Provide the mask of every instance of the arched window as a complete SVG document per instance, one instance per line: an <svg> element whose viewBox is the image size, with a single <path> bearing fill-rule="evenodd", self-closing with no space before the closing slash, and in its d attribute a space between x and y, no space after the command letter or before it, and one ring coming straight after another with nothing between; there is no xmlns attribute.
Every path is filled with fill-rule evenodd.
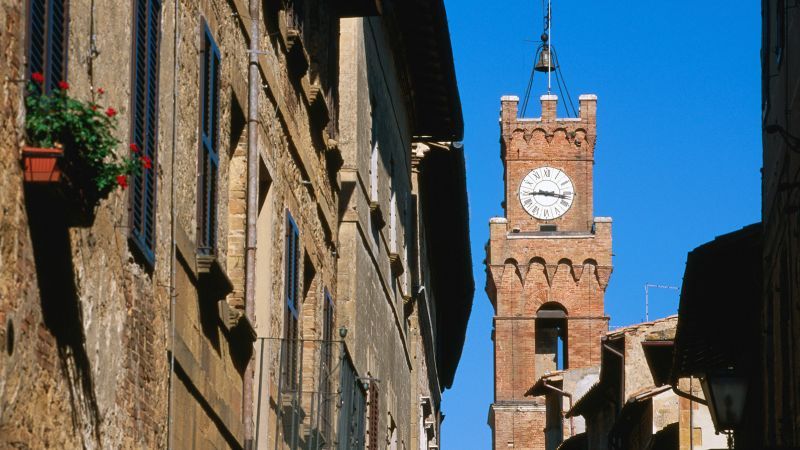
<svg viewBox="0 0 800 450"><path fill-rule="evenodd" d="M536 315L535 345L536 361L536 376L538 377L548 372L568 369L568 332L567 310L560 303L548 302L541 306Z"/></svg>

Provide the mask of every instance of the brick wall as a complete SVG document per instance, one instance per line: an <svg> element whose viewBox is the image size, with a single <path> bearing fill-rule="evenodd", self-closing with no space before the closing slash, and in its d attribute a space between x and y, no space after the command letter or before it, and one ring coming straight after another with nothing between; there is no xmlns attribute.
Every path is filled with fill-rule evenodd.
<svg viewBox="0 0 800 450"><path fill-rule="evenodd" d="M555 223L561 231L586 231L591 227L593 216L593 181L594 147L596 136L596 96L580 96L580 117L563 119L555 116L556 95L546 95L542 97L542 117L536 119L516 118L518 99L514 97L504 97L502 102L501 119L501 147L505 169L506 191L506 215L510 229L518 228L522 231L537 231L541 223ZM541 166L555 167L565 172L573 182L575 193L574 201L568 212L554 220L544 221L532 217L523 209L519 199L519 187L522 180L530 171Z"/></svg>
<svg viewBox="0 0 800 450"><path fill-rule="evenodd" d="M538 119L517 118L517 97L503 97L501 113L501 151L506 170L506 217L490 220L490 239L487 251L487 290L496 312L494 324L495 370L495 397L490 420L494 435L495 448L544 448L544 410L537 399L525 398L524 394L543 374L556 369L555 328L541 328L537 337L536 317L542 307L563 310L566 316L559 324L566 327L566 361L569 368L591 367L600 363L599 340L607 330L603 299L611 272L611 219L593 217L592 203L596 100L595 96L580 96L580 118L562 119L555 116L555 96L542 96L542 117ZM574 203L565 215L552 221L542 221L529 216L520 205L518 188L522 178L533 169L544 165L560 168L572 179L576 193ZM543 223L554 223L559 227L556 233L541 233L538 226ZM520 433L520 428L531 432Z"/></svg>

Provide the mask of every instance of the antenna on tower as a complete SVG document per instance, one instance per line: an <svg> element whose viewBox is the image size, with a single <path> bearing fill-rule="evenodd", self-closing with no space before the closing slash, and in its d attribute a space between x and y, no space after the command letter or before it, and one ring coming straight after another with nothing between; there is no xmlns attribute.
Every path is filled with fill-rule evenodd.
<svg viewBox="0 0 800 450"><path fill-rule="evenodd" d="M552 43L552 0L543 0L542 3L544 22L543 26L544 30L540 37L541 41L534 58L535 62L531 73L522 104L521 111L521 117L525 116L533 85L535 73L540 72L547 73L547 94L551 94L552 90L552 79L555 74L555 80L562 98L566 98L567 102L563 102L567 115L573 117L577 117L577 111L567 88L566 82L561 71L556 51Z"/></svg>

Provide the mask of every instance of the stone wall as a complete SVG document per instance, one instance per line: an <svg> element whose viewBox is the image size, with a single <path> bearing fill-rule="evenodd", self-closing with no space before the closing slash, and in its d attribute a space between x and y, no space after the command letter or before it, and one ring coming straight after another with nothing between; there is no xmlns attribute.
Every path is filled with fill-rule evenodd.
<svg viewBox="0 0 800 450"><path fill-rule="evenodd" d="M160 349L165 348L169 306L168 253L160 255L153 270L138 263L128 245L127 192L116 190L99 204L91 227L69 227L58 204L32 190L24 190L19 162L24 115L20 90L25 80L27 6L9 2L3 7L5 65L2 71L5 82L3 115L5 124L3 150L4 159L2 236L3 248L0 309L7 338L14 327L13 351L0 361L5 376L0 377L0 400L4 413L0 425L0 446L75 448L153 447L166 445L168 360ZM70 95L83 99L98 98L96 88L103 87L108 93L100 101L101 107L112 106L119 111L118 137L127 144L130 79L130 46L118 46L120 34L131 36L131 3L96 1L93 10L89 2L69 2L68 77ZM169 248L168 216L161 215L156 225L158 243ZM93 58L91 34L98 36ZM163 161L153 167L162 177ZM162 101L170 99L162 90ZM119 152L128 150L125 143Z"/></svg>
<svg viewBox="0 0 800 450"><path fill-rule="evenodd" d="M19 159L23 142L26 12L17 2L0 2L3 89L0 194L0 332L6 350L0 360L0 448L244 448L253 440L258 448L304 447L320 426L319 398L326 376L338 393L339 373L324 372L321 357L330 348L337 367L351 359L360 380L377 384L378 429L368 432L380 447L394 440L398 448L420 448L438 440L440 389L436 368L433 300L428 298L425 313L413 305L412 282L427 265L424 236L414 236L411 111L398 38L387 31L389 18L344 19L340 21L327 1L307 1L302 11L290 2L259 2L259 36L251 36L251 20L245 0L179 0L161 5L159 21L157 147L154 261L147 261L129 241L129 192L119 189L101 201L89 226L71 227L47 199L23 185ZM106 91L99 104L116 108L121 155L129 150L133 2L76 0L69 2L69 93L80 99L98 99L98 87ZM212 259L199 257L198 180L200 148L200 79L206 26L220 50L219 95L218 247ZM299 233L298 391L289 391L282 383L287 345L287 233L290 216ZM258 174L255 249L246 239L248 143L256 145ZM246 255L255 250L255 305L246 305ZM255 120L248 122L249 66L257 69ZM329 296L333 310L332 338L326 338L323 312ZM254 38L260 47L252 67L248 50ZM253 404L243 396L252 375ZM256 142L248 142L248 125L254 127ZM245 434L249 420L255 424L255 436ZM340 408L331 409L334 431ZM253 317L245 317L246 306L253 306ZM432 433L422 422L432 420ZM411 253L421 258L410 265Z"/></svg>
<svg viewBox="0 0 800 450"><path fill-rule="evenodd" d="M0 400L4 413L0 423L0 446L75 448L155 448L169 445L243 447L242 397L244 368L251 352L251 342L241 337L244 284L245 149L249 20L244 2L208 1L163 4L160 19L158 149L153 169L157 173L155 262L146 264L128 244L128 192L117 190L99 204L94 222L90 227L69 227L61 220L46 217L49 206L38 196L24 190L19 162L23 117L21 89L25 75L26 14L20 5L10 2L2 8L4 61L3 158L1 237L0 314L9 351L0 360ZM282 21L261 21L261 47L270 50L259 54L260 75L258 128L262 198L260 207L271 215L260 221L264 261L260 261L262 280L255 323L261 337L281 337L283 314L283 229L289 210L300 228L304 259L314 265L315 283L303 306L306 337L318 337L323 290L335 292L335 218L337 192L329 173L325 134L328 118L319 115L319 100L313 100L314 87L323 82L319 71L289 74L288 34ZM127 151L130 106L131 50L130 43L132 3L101 0L69 2L69 93L77 98L97 98L97 87L107 92L99 104L118 110L120 153ZM205 289L196 259L197 209L197 171L199 144L199 77L203 32L206 24L221 52L219 113L218 264L234 288L229 297ZM276 366L264 378L264 392L274 392ZM327 22L318 28L328 34L338 21L323 8ZM325 52L308 50L305 56L315 62ZM169 411L181 411L168 420Z"/></svg>
<svg viewBox="0 0 800 450"><path fill-rule="evenodd" d="M394 66L393 47L397 44L387 33L380 17L342 20L341 56L342 78L351 81L341 84L340 122L341 142L344 164L341 172L342 190L348 195L338 236L342 248L339 269L340 281L338 295L343 305L342 322L349 330L346 341L359 376L378 379L379 394L378 443L386 442L390 415L397 424L399 448L411 445L411 429L417 427L418 401L412 397L417 391L412 374L412 348L404 302L410 295L407 232L411 217L410 205L411 187L411 131L408 123L410 112L402 106L403 91L400 85L398 69Z"/></svg>

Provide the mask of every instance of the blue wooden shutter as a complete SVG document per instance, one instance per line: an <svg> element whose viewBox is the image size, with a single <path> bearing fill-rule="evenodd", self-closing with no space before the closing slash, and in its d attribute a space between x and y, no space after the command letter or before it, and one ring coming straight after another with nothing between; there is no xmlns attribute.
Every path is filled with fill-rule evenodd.
<svg viewBox="0 0 800 450"><path fill-rule="evenodd" d="M217 178L219 163L218 149L219 133L219 76L220 52L213 38L207 24L204 28L204 44L201 67L200 100L200 131L201 129L199 188L199 211L198 226L199 230L198 245L200 252L206 254L215 254L217 241Z"/></svg>
<svg viewBox="0 0 800 450"><path fill-rule="evenodd" d="M155 263L155 216L157 153L157 130L158 112L157 108L158 80L159 29L161 4L161 0L136 0L134 8L132 105L131 110L131 128L132 142L137 144L143 156L149 157L153 164L151 169L145 170L138 176L132 176L131 201L131 239L142 252L148 262Z"/></svg>
<svg viewBox="0 0 800 450"><path fill-rule="evenodd" d="M57 87L58 82L66 79L67 45L67 0L29 0L28 67L28 78L32 73L39 72L44 76L43 90L48 93Z"/></svg>

